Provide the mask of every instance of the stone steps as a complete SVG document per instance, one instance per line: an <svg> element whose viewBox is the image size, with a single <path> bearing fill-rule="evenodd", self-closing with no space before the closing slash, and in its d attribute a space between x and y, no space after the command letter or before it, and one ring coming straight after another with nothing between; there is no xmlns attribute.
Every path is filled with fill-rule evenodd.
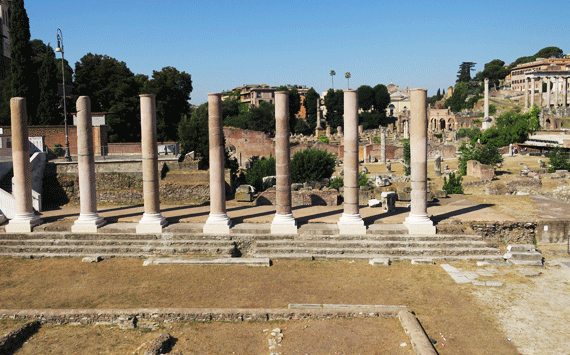
<svg viewBox="0 0 570 355"><path fill-rule="evenodd" d="M425 257L427 256L409 255L397 255L375 254L352 254L348 253L344 254L335 254L321 255L309 253L283 254L275 254L277 253L268 254L257 253L253 256L259 258L269 258L273 260L284 259L326 260L342 260L346 259L351 260L369 260L375 258L381 258L393 260L412 260L421 257ZM503 262L504 260L501 255L494 254L492 255L445 255L441 256L431 255L428 257L433 260L452 261L463 261L470 260L492 262Z"/></svg>
<svg viewBox="0 0 570 355"><path fill-rule="evenodd" d="M41 254L45 253L62 254L69 254L94 255L109 254L142 255L162 255L185 254L223 255L229 255L234 248L233 246L219 247L208 247L190 246L186 247L182 246L178 247L154 246L124 246L120 245L110 246L63 246L53 245L43 246L27 245L16 246L4 246L0 247L0 253L13 254Z"/></svg>
<svg viewBox="0 0 570 355"><path fill-rule="evenodd" d="M25 239L25 243L22 243L22 239L13 240L7 239L0 239L0 247L5 246L29 245L40 246L134 246L144 247L151 246L182 246L205 247L224 247L234 243L227 240L203 240L196 239L184 240L180 239L158 240L115 239L29 239Z"/></svg>
<svg viewBox="0 0 570 355"><path fill-rule="evenodd" d="M484 247L482 248L462 248L458 247L438 248L410 248L406 247L388 248L376 248L372 247L368 248L353 248L331 247L296 247L289 246L285 247L256 248L254 256L265 255L280 254L278 255L295 254L328 255L336 254L337 255L350 254L379 255L395 255L400 256L404 255L413 256L435 256L458 255L499 255L497 249Z"/></svg>
<svg viewBox="0 0 570 355"><path fill-rule="evenodd" d="M481 236L471 235L409 235L405 234L391 235L384 235L376 234L372 235L366 234L368 235L312 235L308 236L304 235L299 235L292 238L286 238L291 240L316 241L320 240L325 241L386 241L401 242L412 241L410 242L419 241L482 241ZM279 238L274 238L272 239L276 240Z"/></svg>

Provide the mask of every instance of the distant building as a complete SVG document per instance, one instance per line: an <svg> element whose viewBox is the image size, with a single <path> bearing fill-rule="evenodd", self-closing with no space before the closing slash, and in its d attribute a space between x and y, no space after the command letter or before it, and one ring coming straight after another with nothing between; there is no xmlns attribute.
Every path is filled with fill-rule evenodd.
<svg viewBox="0 0 570 355"><path fill-rule="evenodd" d="M525 91L525 79L528 74L533 74L539 72L559 72L570 71L570 58L539 58L535 61L517 65L506 78L508 82L510 79L511 90L516 91ZM539 90L539 85L542 85L540 81L536 81L535 86L535 90Z"/></svg>
<svg viewBox="0 0 570 355"><path fill-rule="evenodd" d="M9 30L10 8L10 0L0 0L0 79L5 78L10 67L10 39Z"/></svg>
<svg viewBox="0 0 570 355"><path fill-rule="evenodd" d="M410 107L410 99L409 88L408 86L403 90L398 86L394 84L389 84L387 87L391 100L386 110L387 116L392 117L398 117L402 115L407 115L406 113Z"/></svg>

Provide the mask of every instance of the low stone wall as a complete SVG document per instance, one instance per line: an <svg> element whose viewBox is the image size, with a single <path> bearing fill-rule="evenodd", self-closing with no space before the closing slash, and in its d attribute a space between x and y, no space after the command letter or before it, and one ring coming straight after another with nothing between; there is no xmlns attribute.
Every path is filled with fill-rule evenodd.
<svg viewBox="0 0 570 355"><path fill-rule="evenodd" d="M339 195L338 191L334 189L326 190L310 190L292 191L292 206L314 206L318 205L325 206L338 206ZM275 205L276 196L276 192L274 188L270 188L259 195L255 200L255 205Z"/></svg>
<svg viewBox="0 0 570 355"><path fill-rule="evenodd" d="M467 175L476 177L484 181L491 181L494 176L494 168L491 166L483 164L475 160L468 160L467 163Z"/></svg>
<svg viewBox="0 0 570 355"><path fill-rule="evenodd" d="M470 234L479 235L494 247L498 247L502 245L513 244L532 244L539 233L537 232L540 222L520 222L506 221L502 222L492 221L470 221L448 220L437 224L438 234Z"/></svg>

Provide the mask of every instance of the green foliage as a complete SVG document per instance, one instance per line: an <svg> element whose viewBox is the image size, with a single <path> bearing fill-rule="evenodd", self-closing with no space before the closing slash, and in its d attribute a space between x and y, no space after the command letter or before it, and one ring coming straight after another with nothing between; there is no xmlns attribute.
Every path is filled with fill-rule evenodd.
<svg viewBox="0 0 570 355"><path fill-rule="evenodd" d="M319 135L318 138L318 140L319 142L328 144L330 142L329 138L323 135Z"/></svg>
<svg viewBox="0 0 570 355"><path fill-rule="evenodd" d="M10 46L11 68L11 97L29 97L30 89L32 85L32 75L33 71L31 59L32 54L30 42L30 30L29 21L23 0L13 0L11 3L10 18Z"/></svg>
<svg viewBox="0 0 570 355"><path fill-rule="evenodd" d="M489 107L489 115L491 115L491 116L497 113L497 109L496 105L492 104L490 104Z"/></svg>
<svg viewBox="0 0 570 355"><path fill-rule="evenodd" d="M280 86L274 91L287 91L289 94L289 126L292 133L296 133L295 128L297 123L297 119L296 115L299 113L301 106L301 102L300 95L296 87L290 89L286 86Z"/></svg>
<svg viewBox="0 0 570 355"><path fill-rule="evenodd" d="M367 85L363 85L358 88L358 102L359 108L365 111L367 111L371 110L374 105L375 107L375 96L376 96L375 92L373 88Z"/></svg>
<svg viewBox="0 0 570 355"><path fill-rule="evenodd" d="M56 143L55 145L54 143L54 147L52 151L55 156L58 157L62 156L64 155L64 151L61 144L60 143Z"/></svg>
<svg viewBox="0 0 570 355"><path fill-rule="evenodd" d="M517 65L534 61L538 58L549 58L551 57L562 58L564 54L563 50L557 47L545 47L537 52L534 56L527 56L521 57L516 60L510 64L508 69L510 70L517 66Z"/></svg>
<svg viewBox="0 0 570 355"><path fill-rule="evenodd" d="M301 183L311 181L318 181L325 178L330 178L335 168L336 156L324 150L316 149L307 149L295 153L292 158L291 163L291 175L293 183Z"/></svg>
<svg viewBox="0 0 570 355"><path fill-rule="evenodd" d="M57 68L55 62L55 54L51 46L48 46L39 73L39 83L40 95L37 110L38 123L42 125L50 125L61 124L62 118L58 108L60 101L57 91L58 85L56 73L57 73Z"/></svg>
<svg viewBox="0 0 570 355"><path fill-rule="evenodd" d="M512 111L507 112L495 118L495 125L488 129L484 132L475 137L475 139L480 139L482 144L489 145L496 147L503 147L513 143L523 143L527 138L529 133L536 131L539 127L539 116L540 110L538 107L534 107L529 111L523 114Z"/></svg>
<svg viewBox="0 0 570 355"><path fill-rule="evenodd" d="M375 96L374 111L378 113L385 113L385 111L389 104L391 100L390 95L386 86L382 84L378 84L373 88L375 92Z"/></svg>
<svg viewBox="0 0 570 355"><path fill-rule="evenodd" d="M456 176L454 172L449 175L449 180L447 180L445 176L444 178L444 182L443 189L444 190L449 194L462 194L463 192L462 181L462 176L460 175Z"/></svg>
<svg viewBox="0 0 570 355"><path fill-rule="evenodd" d="M156 95L157 123L157 141L177 141L177 130L182 117L189 112L190 104L189 106L190 94L193 89L192 84L191 75L185 72L181 72L172 67L165 67L160 71L153 71L152 79L145 82L143 89L144 93Z"/></svg>
<svg viewBox="0 0 570 355"><path fill-rule="evenodd" d="M411 175L411 170L410 165L411 159L410 144L409 140L405 140L403 147L404 170L404 175L409 176Z"/></svg>
<svg viewBox="0 0 570 355"><path fill-rule="evenodd" d="M232 127L260 131L270 134L275 134L275 106L269 102L263 101L259 103L259 107L251 106L247 112L243 112L236 116L224 118L223 125L227 127Z"/></svg>
<svg viewBox="0 0 570 355"><path fill-rule="evenodd" d="M437 139L441 139L443 136L443 134L441 133L434 133L434 137L439 138Z"/></svg>
<svg viewBox="0 0 570 355"><path fill-rule="evenodd" d="M274 157L270 157L268 158L262 158L253 162L252 166L245 172L245 177L247 184L251 185L255 187L256 191L260 192L263 191L263 178L267 176L276 176L276 162Z"/></svg>
<svg viewBox="0 0 570 355"><path fill-rule="evenodd" d="M358 176L358 182L359 186L364 186L362 187L369 186L368 182L368 178L364 172L362 171L361 171Z"/></svg>
<svg viewBox="0 0 570 355"><path fill-rule="evenodd" d="M306 134L312 132L316 127L317 113L317 100L321 97L312 87L305 93L305 99L303 103L306 110L306 122L308 127L304 127L304 132L296 129L295 132L300 133Z"/></svg>
<svg viewBox="0 0 570 355"><path fill-rule="evenodd" d="M557 170L570 170L570 164L568 154L568 152L558 147L554 147L549 154L549 164L551 165L548 170L551 174Z"/></svg>
<svg viewBox="0 0 570 355"><path fill-rule="evenodd" d="M489 80L489 84L493 86L496 89L502 79L503 80L511 72L505 66L505 62L499 59L495 59L490 62L485 64L484 70L480 72L476 75L477 80L482 81L486 78L490 79Z"/></svg>
<svg viewBox="0 0 570 355"><path fill-rule="evenodd" d="M343 126L344 102L344 94L342 90L337 90L329 89L325 98L325 105L327 109L326 120L329 126L335 129L339 126Z"/></svg>
<svg viewBox="0 0 570 355"><path fill-rule="evenodd" d="M475 69L472 67L474 67L476 63L472 62L462 62L460 65L458 72L457 78L458 78L456 82L458 83L471 81L471 71Z"/></svg>
<svg viewBox="0 0 570 355"><path fill-rule="evenodd" d="M204 103L192 111L190 116L184 116L181 121L178 127L178 135L182 148L183 153L185 154L193 151L202 157L200 164L200 168L207 168L209 160L209 143L208 120L208 103Z"/></svg>
<svg viewBox="0 0 570 355"><path fill-rule="evenodd" d="M459 171L461 175L466 175L467 161L472 160L476 160L482 164L495 166L499 163L501 163L503 159L497 147L490 145L477 145L472 143L468 146L464 143L459 149L459 153L460 155L458 159L459 163Z"/></svg>
<svg viewBox="0 0 570 355"><path fill-rule="evenodd" d="M344 186L344 182L343 177L339 177L336 177L330 180L330 184L329 187L338 191L340 190L340 188Z"/></svg>
<svg viewBox="0 0 570 355"><path fill-rule="evenodd" d="M469 128L463 127L459 129L457 133L457 138L461 138L468 137L468 138L473 139L478 136L481 132L479 128L477 127Z"/></svg>
<svg viewBox="0 0 570 355"><path fill-rule="evenodd" d="M377 144L380 144L381 142L381 137L377 136L373 137L373 142Z"/></svg>

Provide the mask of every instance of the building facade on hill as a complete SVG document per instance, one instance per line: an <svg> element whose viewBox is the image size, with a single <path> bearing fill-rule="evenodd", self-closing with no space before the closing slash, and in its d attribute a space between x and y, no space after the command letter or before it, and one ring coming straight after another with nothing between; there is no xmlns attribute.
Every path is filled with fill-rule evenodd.
<svg viewBox="0 0 570 355"><path fill-rule="evenodd" d="M5 78L9 70L10 64L10 39L9 30L10 8L10 0L0 0L0 79Z"/></svg>
<svg viewBox="0 0 570 355"><path fill-rule="evenodd" d="M510 80L511 90L516 91L525 91L525 80L527 75L537 72L544 72L548 71L563 72L568 71L570 74L570 58L539 58L535 61L521 64L515 67L506 78L506 80ZM535 89L537 92L542 85L540 81L535 81Z"/></svg>

